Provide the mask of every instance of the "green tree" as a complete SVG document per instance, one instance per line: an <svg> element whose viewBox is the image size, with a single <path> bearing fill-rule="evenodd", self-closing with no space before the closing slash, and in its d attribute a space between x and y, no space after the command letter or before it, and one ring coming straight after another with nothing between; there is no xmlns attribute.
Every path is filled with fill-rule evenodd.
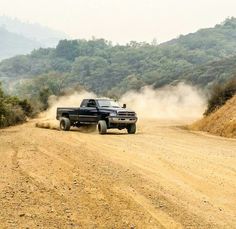
<svg viewBox="0 0 236 229"><path fill-rule="evenodd" d="M76 40L61 40L57 46L56 49L56 56L59 57L64 58L70 61L74 61L74 60L78 55L79 54L78 47L78 41Z"/></svg>

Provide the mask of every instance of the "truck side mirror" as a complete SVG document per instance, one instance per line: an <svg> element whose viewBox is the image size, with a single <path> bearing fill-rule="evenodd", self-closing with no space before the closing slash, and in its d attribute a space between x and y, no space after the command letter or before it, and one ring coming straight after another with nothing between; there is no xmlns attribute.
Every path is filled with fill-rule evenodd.
<svg viewBox="0 0 236 229"><path fill-rule="evenodd" d="M126 108L126 103L125 105L124 103L122 108Z"/></svg>

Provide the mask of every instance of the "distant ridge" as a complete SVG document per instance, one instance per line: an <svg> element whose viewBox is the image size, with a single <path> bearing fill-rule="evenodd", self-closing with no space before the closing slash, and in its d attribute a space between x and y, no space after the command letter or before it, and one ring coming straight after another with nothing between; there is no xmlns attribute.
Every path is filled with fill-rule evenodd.
<svg viewBox="0 0 236 229"><path fill-rule="evenodd" d="M24 22L16 18L12 18L5 16L0 16L0 27L2 26L10 32L23 36L31 40L37 41L39 43L44 47L55 47L59 41L59 40L63 39L68 38L68 35L67 35L63 32L52 29L48 28L50 27L43 26L37 23L32 23Z"/></svg>
<svg viewBox="0 0 236 229"><path fill-rule="evenodd" d="M23 54L27 54L31 52L33 50L41 47L41 45L39 42L31 40L21 35L20 35L10 32L3 27L0 27L0 60L12 57L13 56Z"/></svg>

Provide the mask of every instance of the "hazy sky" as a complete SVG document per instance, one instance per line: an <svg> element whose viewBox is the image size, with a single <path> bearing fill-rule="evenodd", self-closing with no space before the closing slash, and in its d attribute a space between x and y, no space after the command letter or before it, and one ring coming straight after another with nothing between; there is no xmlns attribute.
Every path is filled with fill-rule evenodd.
<svg viewBox="0 0 236 229"><path fill-rule="evenodd" d="M94 36L98 38L102 37L115 42L124 43L131 40L144 41L151 41L155 37L159 43L170 39L182 34L193 32L203 27L211 27L218 23L222 22L227 17L232 16L236 16L236 0L20 0L0 0L0 15L5 15L19 18L25 21L32 22L36 22L65 32L73 38L90 38Z"/></svg>

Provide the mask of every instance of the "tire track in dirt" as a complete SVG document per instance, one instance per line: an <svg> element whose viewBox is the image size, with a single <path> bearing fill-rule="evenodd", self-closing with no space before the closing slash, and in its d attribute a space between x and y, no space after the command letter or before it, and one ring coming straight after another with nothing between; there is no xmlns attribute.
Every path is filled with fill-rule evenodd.
<svg viewBox="0 0 236 229"><path fill-rule="evenodd" d="M80 226L74 223L70 218L70 216L66 215L62 208L67 209L66 204L67 199L60 195L54 190L47 187L42 183L38 182L21 168L20 160L18 157L19 147L12 145L11 146L14 151L12 158L12 172L9 183L1 192L1 203L5 209L1 213L1 217L2 219L1 224L5 225L6 228L14 228L22 226L30 228L35 227L46 227L55 228L67 226Z"/></svg>

